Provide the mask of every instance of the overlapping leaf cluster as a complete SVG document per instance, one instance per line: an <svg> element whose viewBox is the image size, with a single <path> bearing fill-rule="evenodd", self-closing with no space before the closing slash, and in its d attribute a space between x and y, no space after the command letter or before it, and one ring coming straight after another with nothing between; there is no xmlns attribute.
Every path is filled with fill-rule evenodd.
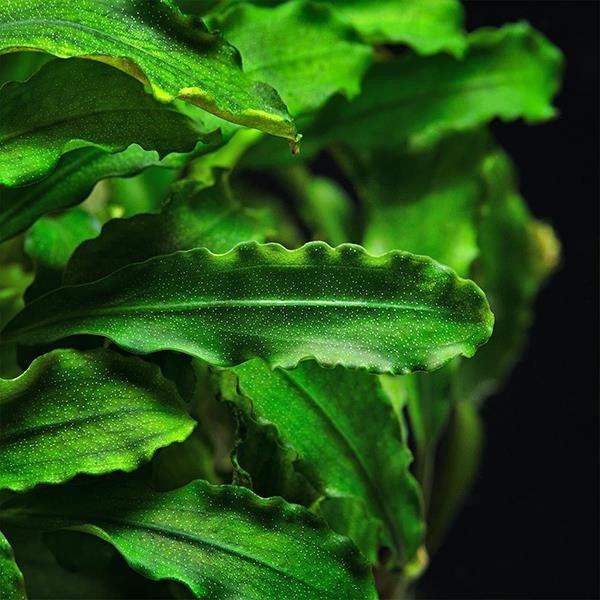
<svg viewBox="0 0 600 600"><path fill-rule="evenodd" d="M523 347L537 290L558 261L559 245L550 227L532 217L518 192L512 165L486 126L494 119L539 122L553 117L561 66L560 52L525 22L465 33L461 6L454 0L334 1L140 0L5 0L0 6L0 372L0 581L3 597L122 597L132 593L219 598L367 598L399 596L424 570L476 473L481 431L477 408L507 375Z"/></svg>

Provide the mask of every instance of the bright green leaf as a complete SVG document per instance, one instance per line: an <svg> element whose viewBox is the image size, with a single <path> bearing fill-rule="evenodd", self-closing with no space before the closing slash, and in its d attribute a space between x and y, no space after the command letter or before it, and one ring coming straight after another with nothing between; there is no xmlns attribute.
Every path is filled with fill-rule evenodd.
<svg viewBox="0 0 600 600"><path fill-rule="evenodd" d="M111 480L92 481L45 489L14 500L5 505L3 518L22 526L48 528L75 527L111 542L133 568L151 579L172 579L186 584L196 596L216 600L236 597L261 600L302 599L376 598L370 568L349 540L334 534L319 520L302 507L286 503L280 498L264 500L245 489L232 486L213 486L200 480L173 491L160 493L130 478L115 478Z"/></svg>
<svg viewBox="0 0 600 600"><path fill-rule="evenodd" d="M334 94L339 92L352 99L359 91L361 79L369 64L372 50L360 41L351 27L326 6L301 0L293 0L274 8L261 8L246 4L235 6L224 15L212 20L210 24L222 31L228 41L240 50L245 73L258 80L265 81L274 86L294 116L313 112Z"/></svg>
<svg viewBox="0 0 600 600"><path fill-rule="evenodd" d="M0 435L0 487L18 491L28 489L40 483L61 483L80 473L100 474L116 470L131 471L150 458L158 448L183 440L191 433L194 423L187 415L173 385L161 377L157 368L137 358L127 357L105 350L82 353L72 350L57 350L35 360L24 374L13 380L0 380L0 405L2 413L2 431Z"/></svg>
<svg viewBox="0 0 600 600"><path fill-rule="evenodd" d="M464 16L459 0L330 0L330 4L348 19L363 37L371 43L400 43L409 45L420 54L426 55L446 51L458 57L462 56L467 43L462 30Z"/></svg>
<svg viewBox="0 0 600 600"><path fill-rule="evenodd" d="M451 132L469 130L498 118L508 122L520 118L532 123L552 118L557 113L551 102L558 89L562 67L562 54L544 37L525 23L516 23L496 30L482 29L468 35L468 48L463 59L459 61L449 56L440 55L424 58L410 52L391 61L375 64L364 78L361 95L350 103L340 97L333 98L315 118L301 123L303 133L302 156L309 157L325 146L338 143L347 144L361 149L392 148L408 143L414 146L423 146ZM247 158L246 165L261 167L289 162L290 157L266 138Z"/></svg>
<svg viewBox="0 0 600 600"><path fill-rule="evenodd" d="M367 158L365 180L360 187L366 210L366 227L364 245L369 252L380 253L397 248L428 256L455 269L461 276L467 276L472 262L479 254L477 230L483 196L483 183L481 177L482 161L491 150L490 137L481 131L452 136L431 148L420 151L375 151Z"/></svg>
<svg viewBox="0 0 600 600"><path fill-rule="evenodd" d="M208 139L206 131L188 117L172 107L163 105L145 92L142 84L115 69L98 62L73 59L68 61L54 60L44 66L30 79L23 83L9 83L0 90L0 158L3 166L0 176L0 183L9 186L24 185L42 177L52 170L63 153L85 146L94 146L109 152L125 150L133 142L148 150L156 150L161 157L172 152L190 152L200 138Z"/></svg>
<svg viewBox="0 0 600 600"><path fill-rule="evenodd" d="M26 594L23 576L15 561L13 551L6 537L0 531L0 587L2 600L26 600Z"/></svg>
<svg viewBox="0 0 600 600"><path fill-rule="evenodd" d="M148 1L144 0L6 0L0 7L0 53L24 49L34 49L63 58L82 57L108 63L148 85L157 99L164 103L181 98L227 120L291 139L296 138L296 131L285 107L273 89L264 83L253 81L241 71L237 52L217 35L209 33L201 20L183 16L169 0Z"/></svg>
<svg viewBox="0 0 600 600"><path fill-rule="evenodd" d="M190 354L216 365L229 366L260 356L275 366L293 368L299 361L312 356L322 364L364 368L378 372L404 373L437 368L456 355L470 356L491 334L493 318L483 293L472 282L460 279L452 271L427 258L395 251L375 258L356 245L342 245L334 249L321 242L312 242L292 252L277 244L242 243L226 254L216 255L203 248L168 255L129 265L93 283L61 288L28 305L5 329L3 338L29 344L46 343L66 336L86 333L107 337L129 351L147 353L167 348Z"/></svg>
<svg viewBox="0 0 600 600"><path fill-rule="evenodd" d="M259 220L260 213L246 209L233 197L225 178L221 177L217 185L208 187L190 180L184 180L175 185L171 197L161 213L156 215L137 215L129 219L115 219L105 225L99 237L84 244L73 255L65 275L65 283L71 285L94 281L124 266L158 256L199 247L205 247L216 253L226 252L242 241L254 239L262 243L273 226L268 224L268 219Z"/></svg>
<svg viewBox="0 0 600 600"><path fill-rule="evenodd" d="M378 543L393 548L401 560L410 560L422 540L423 532L420 498L417 485L408 470L412 457L403 437L395 412L381 385L378 377L372 374L341 369L323 369L313 362L304 362L292 371L272 370L263 361L254 360L234 368L242 398L232 394L232 399L261 424L271 424L276 427L282 444L297 453L295 464L317 491L331 498L357 498L363 501L370 514L381 522L384 532ZM377 546L370 549L369 555L377 555Z"/></svg>

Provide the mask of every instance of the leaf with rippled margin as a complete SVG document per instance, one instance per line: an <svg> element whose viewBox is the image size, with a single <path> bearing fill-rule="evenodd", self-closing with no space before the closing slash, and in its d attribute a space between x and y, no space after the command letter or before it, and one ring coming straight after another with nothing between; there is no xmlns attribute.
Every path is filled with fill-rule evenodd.
<svg viewBox="0 0 600 600"><path fill-rule="evenodd" d="M268 82L276 88L292 114L296 116L315 111L335 93L342 93L349 98L356 96L360 88L360 82L370 62L372 52L369 46L362 43L352 28L329 7L303 0L293 0L274 8L261 8L246 4L237 5L223 15L211 20L210 24L223 32L224 36L241 52L244 72L259 80Z"/></svg>
<svg viewBox="0 0 600 600"><path fill-rule="evenodd" d="M296 130L284 104L270 86L247 77L240 68L238 52L218 35L209 33L200 19L185 16L168 0L17 0L4 0L0 6L0 53L24 49L34 49L63 58L81 57L108 63L148 85L157 99L164 103L180 98L227 120L295 140Z"/></svg>
<svg viewBox="0 0 600 600"><path fill-rule="evenodd" d="M458 57L462 56L466 46L466 40L462 30L464 18L462 6L457 0L330 0L330 4L350 21L365 40L373 44L392 43L400 43L408 45L420 54L429 55L442 51L446 51Z"/></svg>
<svg viewBox="0 0 600 600"><path fill-rule="evenodd" d="M214 486L199 480L173 491L160 493L130 478L114 478L65 485L37 491L5 503L1 517L22 527L53 529L70 526L95 535L113 544L133 569L152 579L170 579L182 582L198 597L215 599L244 598L260 600L346 598L376 599L370 568L355 547L347 538L334 534L317 518L301 506L287 503L280 498L261 499L248 490L233 486Z"/></svg>
<svg viewBox="0 0 600 600"><path fill-rule="evenodd" d="M41 483L61 483L80 473L101 474L117 470L132 471L148 460L158 448L186 439L193 429L194 425L172 383L162 377L158 368L135 357L124 357L112 351L100 350L83 353L73 350L56 350L35 360L25 373L12 380L0 380L0 407L2 414L2 429L0 435L0 489L23 491Z"/></svg>
<svg viewBox="0 0 600 600"><path fill-rule="evenodd" d="M525 23L515 23L496 29L483 28L468 35L468 49L461 61L445 55L423 57L409 52L391 61L375 64L364 78L361 94L351 103L340 97L333 98L320 112L316 118L300 123L303 131L302 157L311 157L324 146L341 143L361 149L390 148L404 145L425 146L452 132L469 130L495 119L512 121L520 118L531 124L553 118L557 113L551 102L558 89L562 70L562 54L545 37ZM289 162L289 156L266 139L247 158L248 166L261 167Z"/></svg>
<svg viewBox="0 0 600 600"><path fill-rule="evenodd" d="M123 151L134 142L146 150L156 150L161 157L173 152L190 152L200 139L207 140L214 136L201 128L199 124L173 107L162 104L144 91L142 84L119 71L99 62L73 59L69 60L54 60L44 66L26 82L9 83L0 90L0 184L11 186L22 186L41 178L50 172L64 153L86 146L93 146L111 152Z"/></svg>
<svg viewBox="0 0 600 600"><path fill-rule="evenodd" d="M130 352L146 353L167 349L188 353L218 366L232 366L254 357L262 357L272 365L291 369L301 360L312 357L322 364L362 368L377 372L406 373L415 370L435 369L457 355L473 356L477 347L489 339L494 320L483 292L472 282L458 278L454 272L430 259L396 251L377 257L368 255L361 247L348 244L333 249L323 242L311 242L292 252L279 245L248 242L237 246L227 254L215 255L203 248L168 255L129 265L96 282L60 288L30 304L5 327L4 340L36 345L79 333L105 336Z"/></svg>
<svg viewBox="0 0 600 600"><path fill-rule="evenodd" d="M271 369L263 360L252 360L233 369L238 381L239 396L224 387L225 396L262 425L271 424L276 427L282 446L296 452L295 464L317 491L330 498L357 498L363 501L371 516L378 519L382 528L380 539L369 549L368 556L377 556L379 545L393 548L397 561L406 562L412 558L423 539L424 527L418 485L408 471L412 458L393 407L376 375L338 368L332 370L322 368L312 361L302 363L294 370Z"/></svg>
<svg viewBox="0 0 600 600"><path fill-rule="evenodd" d="M209 187L192 180L184 180L175 184L168 202L160 214L141 214L128 219L114 219L103 226L100 236L81 245L71 257L63 281L68 285L86 283L99 279L124 266L158 256L199 247L205 247L216 253L228 252L237 244L246 240L265 241L266 236L275 226L260 212L246 209L234 198L225 177L221 175L217 184Z"/></svg>
<svg viewBox="0 0 600 600"><path fill-rule="evenodd" d="M0 587L2 600L27 600L23 576L15 561L13 550L5 536L0 531Z"/></svg>

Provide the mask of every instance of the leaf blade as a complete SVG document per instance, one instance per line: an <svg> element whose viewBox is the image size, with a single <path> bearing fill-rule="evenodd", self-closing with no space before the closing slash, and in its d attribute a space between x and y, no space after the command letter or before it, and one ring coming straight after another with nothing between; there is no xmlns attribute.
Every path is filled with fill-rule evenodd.
<svg viewBox="0 0 600 600"><path fill-rule="evenodd" d="M14 554L9 542L4 535L0 531L0 585L3 600L26 600L25 586L22 574L15 561Z"/></svg>
<svg viewBox="0 0 600 600"><path fill-rule="evenodd" d="M378 372L406 373L416 369L435 369L457 354L471 355L490 335L494 320L483 293L473 283L457 277L452 271L426 258L395 251L376 258L365 253L361 247L348 244L333 249L322 242L312 242L292 252L277 244L242 243L225 255L215 255L203 248L163 256L127 266L94 283L60 288L29 305L4 329L5 340L15 339L28 344L45 342L78 332L106 336L130 351L145 353L167 348L188 353L220 366L232 366L255 356L266 358L274 366L293 368L299 361L312 356L322 364L364 368Z"/></svg>
<svg viewBox="0 0 600 600"><path fill-rule="evenodd" d="M346 539L335 535L305 509L278 499L262 500L247 490L233 486L214 486L199 480L171 492L159 493L130 479L114 479L102 482L90 482L77 486L63 486L28 495L29 499L6 506L4 516L22 526L61 527L74 526L110 541L123 555L132 567L151 579L175 579L189 586L198 597L224 598L238 597L275 599L282 598L299 598L376 597L369 569L352 544ZM322 563L315 562L314 552Z"/></svg>
<svg viewBox="0 0 600 600"><path fill-rule="evenodd" d="M80 473L101 474L116 470L131 471L150 458L156 449L183 440L192 432L195 423L187 414L172 385L160 377L158 369L136 358L126 358L104 349L82 354L73 350L57 350L36 359L25 373L13 380L0 380L0 392L3 426L0 442L0 488L22 491L41 483L61 483Z"/></svg>
<svg viewBox="0 0 600 600"><path fill-rule="evenodd" d="M284 105L272 89L245 76L240 68L235 50L216 35L208 33L201 20L184 17L168 0L149 3L142 0L52 0L22 0L3 4L0 8L0 52L9 52L23 48L39 50L62 58L83 57L108 63L149 85L158 101L169 102L179 97L227 120L292 139L296 138L296 131Z"/></svg>

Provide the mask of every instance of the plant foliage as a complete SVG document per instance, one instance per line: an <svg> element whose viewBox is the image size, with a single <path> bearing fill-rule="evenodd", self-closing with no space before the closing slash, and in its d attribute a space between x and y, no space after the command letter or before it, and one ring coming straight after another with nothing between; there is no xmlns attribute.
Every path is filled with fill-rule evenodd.
<svg viewBox="0 0 600 600"><path fill-rule="evenodd" d="M554 117L562 63L560 51L525 22L466 32L458 0L278 0L4 0L0 6L0 579L3 599L51 597L351 598L402 597L418 580L461 504L476 473L483 434L478 408L509 374L525 344L537 291L559 261L560 246L550 226L533 218L519 192L513 165L488 128L491 120L540 122Z"/></svg>

